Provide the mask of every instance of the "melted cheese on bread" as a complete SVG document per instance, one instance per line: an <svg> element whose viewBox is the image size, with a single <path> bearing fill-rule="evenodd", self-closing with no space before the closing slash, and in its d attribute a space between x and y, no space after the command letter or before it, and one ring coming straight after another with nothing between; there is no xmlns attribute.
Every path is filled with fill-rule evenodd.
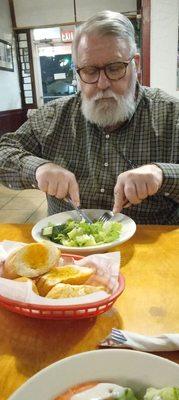
<svg viewBox="0 0 179 400"><path fill-rule="evenodd" d="M47 243L33 243L25 245L21 248L9 255L5 262L3 276L7 278L13 279L20 276L31 277L36 277L41 275L49 271L58 265L60 254L59 249L55 245Z"/></svg>
<svg viewBox="0 0 179 400"><path fill-rule="evenodd" d="M63 283L79 285L83 284L93 273L93 272L92 268L84 267L80 267L73 265L66 265L66 266L54 268L49 272L40 277L37 283L38 290L40 295L42 296L46 296L47 294L53 287L54 286L59 283Z"/></svg>
<svg viewBox="0 0 179 400"><path fill-rule="evenodd" d="M60 283L56 285L47 293L46 298L51 298L56 299L61 298L80 297L86 295L103 290L104 290L104 288L100 286L82 285L73 285Z"/></svg>

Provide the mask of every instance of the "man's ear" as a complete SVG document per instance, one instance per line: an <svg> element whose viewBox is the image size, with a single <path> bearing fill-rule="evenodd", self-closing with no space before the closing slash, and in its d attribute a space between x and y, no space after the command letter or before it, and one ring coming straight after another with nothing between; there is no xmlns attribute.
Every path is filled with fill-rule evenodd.
<svg viewBox="0 0 179 400"><path fill-rule="evenodd" d="M141 65L141 58L139 53L136 53L134 57L135 65L136 65L136 69L137 73L140 73Z"/></svg>
<svg viewBox="0 0 179 400"><path fill-rule="evenodd" d="M137 78L140 83L141 81L141 58L139 53L136 53L134 57L134 59L136 70Z"/></svg>

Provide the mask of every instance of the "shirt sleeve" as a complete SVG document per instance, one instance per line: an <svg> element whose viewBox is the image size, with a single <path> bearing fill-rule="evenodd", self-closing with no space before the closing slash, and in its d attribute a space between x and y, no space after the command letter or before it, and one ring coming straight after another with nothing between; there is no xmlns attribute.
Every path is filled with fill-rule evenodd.
<svg viewBox="0 0 179 400"><path fill-rule="evenodd" d="M174 200L179 203L179 164L163 163L154 163L162 170L163 174L163 182L161 187L158 193L162 194L165 196L171 197Z"/></svg>
<svg viewBox="0 0 179 400"><path fill-rule="evenodd" d="M176 99L174 99L168 95L164 95L167 96L166 107L166 114L165 118L167 122L163 134L162 139L160 143L160 148L162 147L164 155L162 160L156 160L155 164L160 167L163 173L163 182L161 187L158 193L170 198L175 201L179 203L179 101ZM164 117L164 111L160 116Z"/></svg>
<svg viewBox="0 0 179 400"><path fill-rule="evenodd" d="M1 161L0 170L0 179L1 183L14 189L22 189L37 188L36 174L36 170L39 166L51 161L41 157L42 147L42 136L45 135L49 128L54 112L53 108L48 107L46 111L45 108L40 109L36 112L15 132L2 135L0 142L0 157Z"/></svg>

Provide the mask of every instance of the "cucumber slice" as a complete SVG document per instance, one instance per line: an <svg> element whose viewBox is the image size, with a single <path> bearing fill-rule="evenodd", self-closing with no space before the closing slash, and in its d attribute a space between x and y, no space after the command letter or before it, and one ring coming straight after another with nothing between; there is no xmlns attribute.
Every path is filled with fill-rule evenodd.
<svg viewBox="0 0 179 400"><path fill-rule="evenodd" d="M49 226L42 229L42 235L44 236L51 237L53 228L52 226Z"/></svg>

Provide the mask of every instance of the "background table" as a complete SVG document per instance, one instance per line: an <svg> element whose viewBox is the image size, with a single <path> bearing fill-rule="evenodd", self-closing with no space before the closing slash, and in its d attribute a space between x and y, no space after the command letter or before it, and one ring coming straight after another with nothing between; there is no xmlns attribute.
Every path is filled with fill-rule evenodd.
<svg viewBox="0 0 179 400"><path fill-rule="evenodd" d="M31 376L43 368L56 361L73 354L98 348L99 342L107 336L113 327L150 335L170 332L172 333L179 332L179 246L177 246L179 229L173 226L146 226L137 226L137 232L130 240L113 250L120 250L122 258L121 271L126 281L126 288L110 311L95 318L77 321L60 321L32 319L12 313L0 307L0 400L7 400L11 393ZM0 241L5 239L26 242L32 242L31 231L33 225L0 224ZM179 363L179 352L157 353Z"/></svg>

